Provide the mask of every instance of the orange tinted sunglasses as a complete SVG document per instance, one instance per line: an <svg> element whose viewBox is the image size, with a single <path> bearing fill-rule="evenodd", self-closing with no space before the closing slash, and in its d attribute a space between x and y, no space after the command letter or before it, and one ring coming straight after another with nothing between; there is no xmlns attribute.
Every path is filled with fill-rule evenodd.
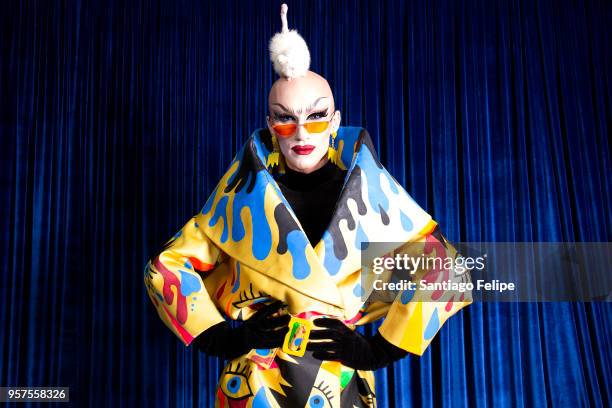
<svg viewBox="0 0 612 408"><path fill-rule="evenodd" d="M286 138L292 136L296 131L299 126L303 126L307 132L312 133L321 133L327 129L332 119L326 121L322 121L308 122L301 124L294 123L286 124L279 124L272 127L278 136Z"/></svg>

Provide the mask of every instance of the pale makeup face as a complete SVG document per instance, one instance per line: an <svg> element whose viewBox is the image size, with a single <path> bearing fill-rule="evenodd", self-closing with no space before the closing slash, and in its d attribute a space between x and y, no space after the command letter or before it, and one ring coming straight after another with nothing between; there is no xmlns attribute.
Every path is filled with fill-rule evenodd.
<svg viewBox="0 0 612 408"><path fill-rule="evenodd" d="M334 102L331 90L326 80L314 72L309 71L305 77L300 77L289 80L281 78L273 84L269 97L269 108L270 114L267 118L268 126L271 133L276 136L282 154L288 167L298 172L309 173L322 167L328 160L327 155L330 139L330 135L338 130L340 123L340 111L334 111ZM274 126L286 124L301 124L324 121L329 123L322 131L310 133L304 126L298 126L294 133L288 136L284 137L274 130Z"/></svg>

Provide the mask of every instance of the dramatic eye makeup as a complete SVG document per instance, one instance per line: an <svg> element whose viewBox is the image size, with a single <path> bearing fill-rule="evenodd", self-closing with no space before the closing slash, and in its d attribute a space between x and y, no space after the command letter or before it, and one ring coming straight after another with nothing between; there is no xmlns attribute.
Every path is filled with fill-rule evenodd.
<svg viewBox="0 0 612 408"><path fill-rule="evenodd" d="M327 117L328 113L327 109L321 111L310 113L307 119L310 120L314 120L321 119Z"/></svg>
<svg viewBox="0 0 612 408"><path fill-rule="evenodd" d="M286 113L281 113L275 112L274 117L276 121L283 122L296 121L296 119L294 116L285 114Z"/></svg>
<svg viewBox="0 0 612 408"><path fill-rule="evenodd" d="M278 112L274 112L274 120L281 122L288 122L293 121L297 122L297 118L295 116L284 113ZM325 118L328 114L328 109L321 110L311 113L307 116L307 120L317 120Z"/></svg>
<svg viewBox="0 0 612 408"><path fill-rule="evenodd" d="M271 105L275 105L282 110L273 109L273 116L274 120L282 123L293 122L298 122L298 116L302 114L302 112L309 113L305 120L318 120L327 117L329 109L329 107L327 106L317 108L317 105L322 101L329 99L326 97L318 97L313 103L309 105L303 110L302 108L296 109L290 109L279 103L274 103Z"/></svg>

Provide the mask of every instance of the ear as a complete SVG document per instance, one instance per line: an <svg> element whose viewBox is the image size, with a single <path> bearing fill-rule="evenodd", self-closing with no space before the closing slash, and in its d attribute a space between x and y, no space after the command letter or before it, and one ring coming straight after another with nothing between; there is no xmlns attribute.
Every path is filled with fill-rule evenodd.
<svg viewBox="0 0 612 408"><path fill-rule="evenodd" d="M274 135L273 130L271 123L271 120L269 115L267 115L266 118L267 125L269 132L273 135Z"/></svg>
<svg viewBox="0 0 612 408"><path fill-rule="evenodd" d="M334 112L331 123L331 133L337 132L340 126L341 120L341 112L338 110Z"/></svg>

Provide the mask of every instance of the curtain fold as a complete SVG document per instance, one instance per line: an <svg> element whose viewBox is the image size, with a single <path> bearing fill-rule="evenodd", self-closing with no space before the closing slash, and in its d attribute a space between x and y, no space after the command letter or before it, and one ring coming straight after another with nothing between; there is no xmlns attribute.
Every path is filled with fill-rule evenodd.
<svg viewBox="0 0 612 408"><path fill-rule="evenodd" d="M0 386L68 386L74 406L211 406L222 363L183 346L160 322L145 293L142 277L145 261L201 207L236 152L254 129L265 126L268 90L275 79L266 45L279 26L280 1L89 1L8 1L0 14L1 239L0 330ZM424 1L289 1L289 26L298 30L310 46L313 70L329 79L343 123L367 128L387 169L440 224L449 241L611 242L611 123L610 2L601 1ZM423 357L409 357L375 374L380 407L612 406L612 303L474 304L448 321Z"/></svg>

